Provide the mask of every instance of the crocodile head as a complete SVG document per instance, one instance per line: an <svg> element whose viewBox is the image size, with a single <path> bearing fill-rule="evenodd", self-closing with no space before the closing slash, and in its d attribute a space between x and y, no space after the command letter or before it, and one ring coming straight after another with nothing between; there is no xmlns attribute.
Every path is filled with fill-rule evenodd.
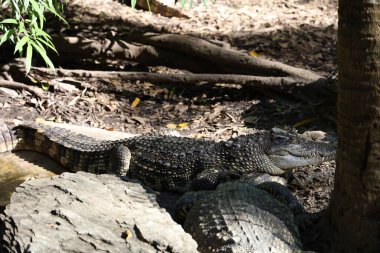
<svg viewBox="0 0 380 253"><path fill-rule="evenodd" d="M330 144L305 140L296 134L290 133L280 129L274 128L271 132L264 149L265 154L274 165L280 169L286 171L294 168L309 165L316 164L335 159L336 148Z"/></svg>

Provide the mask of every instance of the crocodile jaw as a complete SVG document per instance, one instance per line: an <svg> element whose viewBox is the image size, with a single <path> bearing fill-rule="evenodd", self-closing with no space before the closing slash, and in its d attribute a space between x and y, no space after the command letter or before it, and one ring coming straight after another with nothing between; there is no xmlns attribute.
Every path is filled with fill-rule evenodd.
<svg viewBox="0 0 380 253"><path fill-rule="evenodd" d="M286 147L277 150L273 150L266 156L272 161L274 165L281 169L285 170L289 170L295 168L309 165L318 164L335 159L335 155L336 151L333 146L322 143L306 142L300 144L291 144Z"/></svg>

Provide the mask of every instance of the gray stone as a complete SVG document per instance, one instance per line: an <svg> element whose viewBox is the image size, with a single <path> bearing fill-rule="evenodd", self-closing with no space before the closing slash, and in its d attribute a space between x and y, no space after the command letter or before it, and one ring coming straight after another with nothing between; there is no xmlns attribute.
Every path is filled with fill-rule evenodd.
<svg viewBox="0 0 380 253"><path fill-rule="evenodd" d="M97 175L81 172L75 173L65 173L54 177L27 181L18 187L12 196L11 201L1 218L4 224L3 246L5 251L12 252L119 252L196 252L197 245L190 235L186 234L180 225L176 224L165 210L158 207L154 194L150 193L138 183L122 181L118 177L110 175Z"/></svg>

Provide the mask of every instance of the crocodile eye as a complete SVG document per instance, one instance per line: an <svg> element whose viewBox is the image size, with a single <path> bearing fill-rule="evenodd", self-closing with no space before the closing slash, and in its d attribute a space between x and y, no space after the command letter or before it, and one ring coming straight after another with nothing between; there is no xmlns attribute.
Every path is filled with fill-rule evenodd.
<svg viewBox="0 0 380 253"><path fill-rule="evenodd" d="M277 150L279 151L275 151L272 155L281 156L285 156L290 155L288 154L290 153L285 150Z"/></svg>
<svg viewBox="0 0 380 253"><path fill-rule="evenodd" d="M274 137L274 141L277 142L282 142L290 140L289 139L289 137L281 135L278 135Z"/></svg>

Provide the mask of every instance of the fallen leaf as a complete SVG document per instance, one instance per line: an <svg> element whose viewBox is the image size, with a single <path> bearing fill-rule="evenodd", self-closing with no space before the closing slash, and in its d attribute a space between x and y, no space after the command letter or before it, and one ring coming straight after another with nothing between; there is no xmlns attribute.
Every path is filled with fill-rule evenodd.
<svg viewBox="0 0 380 253"><path fill-rule="evenodd" d="M122 237L126 240L127 240L133 236L133 234L131 230L130 229L126 229L126 230L122 232Z"/></svg>
<svg viewBox="0 0 380 253"><path fill-rule="evenodd" d="M38 80L34 79L33 77L29 76L30 81L34 83L38 83Z"/></svg>
<svg viewBox="0 0 380 253"><path fill-rule="evenodd" d="M304 119L295 123L295 124L291 127L296 128L306 124L310 123L316 120L316 118L308 118Z"/></svg>
<svg viewBox="0 0 380 253"><path fill-rule="evenodd" d="M285 42L280 43L278 44L283 48L288 48L289 47L289 43Z"/></svg>
<svg viewBox="0 0 380 253"><path fill-rule="evenodd" d="M76 104L80 97L80 95L79 95L75 97L66 105L71 106L72 106Z"/></svg>
<svg viewBox="0 0 380 253"><path fill-rule="evenodd" d="M144 118L136 116L132 116L131 119L141 124L145 124L145 120L146 121Z"/></svg>
<svg viewBox="0 0 380 253"><path fill-rule="evenodd" d="M46 121L42 118L36 118L35 121L37 123L42 123Z"/></svg>
<svg viewBox="0 0 380 253"><path fill-rule="evenodd" d="M41 87L44 91L48 91L50 86L51 85L47 82L43 82L41 83Z"/></svg>
<svg viewBox="0 0 380 253"><path fill-rule="evenodd" d="M177 127L177 125L172 123L170 123L166 125L167 128L172 129L176 129Z"/></svg>
<svg viewBox="0 0 380 253"><path fill-rule="evenodd" d="M244 122L248 124L256 124L259 119L259 117L255 116L249 116L245 118L244 117Z"/></svg>
<svg viewBox="0 0 380 253"><path fill-rule="evenodd" d="M50 117L45 120L48 121L54 122L56 119L56 117L54 116Z"/></svg>
<svg viewBox="0 0 380 253"><path fill-rule="evenodd" d="M255 51L253 50L249 52L249 55L255 57L259 57L259 54Z"/></svg>
<svg viewBox="0 0 380 253"><path fill-rule="evenodd" d="M140 102L140 100L137 96L132 103L131 106L133 108L137 106Z"/></svg>
<svg viewBox="0 0 380 253"><path fill-rule="evenodd" d="M189 126L189 123L181 123L179 124L178 125L179 130L180 129L185 128Z"/></svg>

